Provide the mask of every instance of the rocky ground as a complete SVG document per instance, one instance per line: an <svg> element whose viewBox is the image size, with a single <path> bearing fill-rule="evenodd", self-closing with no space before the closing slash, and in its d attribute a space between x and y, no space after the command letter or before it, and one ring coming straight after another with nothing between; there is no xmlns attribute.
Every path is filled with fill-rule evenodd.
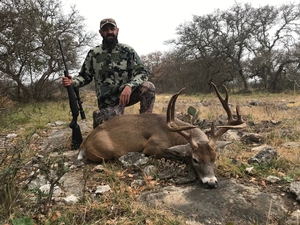
<svg viewBox="0 0 300 225"><path fill-rule="evenodd" d="M218 188L212 189L205 189L188 166L181 167L184 162L173 163L169 162L155 163L150 159L142 155L126 158L122 161L125 173L129 175L123 177L132 188L142 186L144 181L139 179L141 173L147 174L151 177L151 170L155 167L159 168L158 178L156 182L160 182L157 188L142 192L138 199L143 203L155 207L162 207L171 210L174 214L183 216L186 220L186 224L196 225L223 224L245 225L256 224L293 224L298 225L300 222L300 182L296 181L288 183L279 178L270 177L263 183L255 181L240 179L222 177L218 177L219 181ZM101 166L87 162L80 162L76 160L77 155L77 151L66 151L63 156L66 157L66 164L71 170L61 178L61 182L54 195L55 200L61 204L75 204L82 195L83 175L83 168L88 167L92 173L99 173L105 171ZM58 157L52 150L59 149L64 149L69 140L65 134L70 134L71 130L62 122L58 121L54 124L49 124L49 128L43 137L38 135L33 135L32 148L35 148L42 152L52 152L52 157ZM276 122L269 121L261 124L257 128L259 132L240 135L240 139L244 138L246 142L258 141L261 137L258 133L262 133L262 126L267 130L274 129ZM271 157L276 155L275 150L271 146L259 145L260 149L254 152L251 160L266 160ZM33 189L40 188L47 189L47 184L39 177L31 181L28 186ZM101 185L94 184L95 190L90 191L91 196L111 190L109 184ZM91 129L91 121L79 121L84 138ZM9 134L2 137L3 146L13 141L17 134ZM295 142L286 144L299 149L300 143ZM237 135L237 133L230 133L225 137L230 139L230 135ZM136 157L138 157L140 165L135 164ZM165 165L161 169L159 165ZM248 172L251 173L251 166L250 168ZM177 168L185 168L180 170Z"/></svg>

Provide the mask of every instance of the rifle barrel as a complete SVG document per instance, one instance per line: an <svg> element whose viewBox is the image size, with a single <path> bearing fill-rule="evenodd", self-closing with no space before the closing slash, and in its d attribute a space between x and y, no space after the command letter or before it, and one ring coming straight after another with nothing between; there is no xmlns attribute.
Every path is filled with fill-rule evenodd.
<svg viewBox="0 0 300 225"><path fill-rule="evenodd" d="M71 85L67 87L68 95L69 99L69 103L72 114L72 120L69 126L72 130L72 138L71 149L78 149L83 140L81 132L80 127L77 122L77 120L79 113L79 109L76 101L75 92L73 85ZM65 68L64 73L64 74L67 78L69 74L64 55L62 47L60 40L58 40L60 50ZM78 99L79 97L79 91L78 93ZM80 106L81 108L83 107L81 106Z"/></svg>

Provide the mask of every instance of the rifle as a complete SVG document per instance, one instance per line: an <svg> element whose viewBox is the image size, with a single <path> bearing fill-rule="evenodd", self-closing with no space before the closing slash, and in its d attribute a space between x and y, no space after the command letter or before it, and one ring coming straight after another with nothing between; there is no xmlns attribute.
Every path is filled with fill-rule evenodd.
<svg viewBox="0 0 300 225"><path fill-rule="evenodd" d="M73 84L67 87L67 88L69 100L69 103L72 114L72 120L69 126L72 130L72 136L71 149L78 149L83 140L81 132L80 127L77 122L77 119L80 111L81 118L85 120L85 114L82 107L82 102L80 99L79 92L78 88L74 88ZM62 46L60 40L58 40L60 50L65 68L64 73L64 74L67 78L69 74L65 60L64 55L62 48Z"/></svg>

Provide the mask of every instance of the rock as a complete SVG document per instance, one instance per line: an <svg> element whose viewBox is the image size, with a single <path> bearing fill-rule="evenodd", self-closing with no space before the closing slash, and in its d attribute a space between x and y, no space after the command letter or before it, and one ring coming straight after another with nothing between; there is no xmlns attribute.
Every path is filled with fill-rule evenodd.
<svg viewBox="0 0 300 225"><path fill-rule="evenodd" d="M60 126L66 124L66 122L58 120L59 121L55 121L54 125L55 123L55 126Z"/></svg>
<svg viewBox="0 0 300 225"><path fill-rule="evenodd" d="M249 167L245 169L245 173L250 174L248 175L253 175L254 173L254 167Z"/></svg>
<svg viewBox="0 0 300 225"><path fill-rule="evenodd" d="M271 175L267 177L266 180L272 183L275 183L281 180L279 177L273 176L271 176Z"/></svg>
<svg viewBox="0 0 300 225"><path fill-rule="evenodd" d="M130 186L133 188L137 188L142 186L145 185L145 181L140 179L132 181Z"/></svg>
<svg viewBox="0 0 300 225"><path fill-rule="evenodd" d="M29 190L33 190L37 188L39 188L47 183L47 182L44 176L40 176L35 179L30 181L30 183L28 183L28 188ZM34 172L34 176L36 175Z"/></svg>
<svg viewBox="0 0 300 225"><path fill-rule="evenodd" d="M192 183L196 181L197 179L197 177L195 173L188 173L184 176L178 176L173 179L175 184L179 185L184 184Z"/></svg>
<svg viewBox="0 0 300 225"><path fill-rule="evenodd" d="M252 106L258 106L262 103L258 100L253 100L249 102L249 105Z"/></svg>
<svg viewBox="0 0 300 225"><path fill-rule="evenodd" d="M93 171L99 172L103 172L105 170L103 165L99 165L95 166L92 170Z"/></svg>
<svg viewBox="0 0 300 225"><path fill-rule="evenodd" d="M125 155L120 157L119 160L126 169L126 167L135 166L140 166L144 165L148 163L149 159L148 157L145 157L145 155L139 152L129 152L129 153Z"/></svg>
<svg viewBox="0 0 300 225"><path fill-rule="evenodd" d="M8 139L12 139L18 136L17 134L13 133L11 134L7 134L6 137Z"/></svg>
<svg viewBox="0 0 300 225"><path fill-rule="evenodd" d="M44 151L51 152L56 149L62 148L62 147L66 146L68 135L65 134L68 134L70 132L70 128L60 129L59 130L56 128L54 129L50 129L48 133L48 137L49 136L46 141L45 141L41 147L41 150Z"/></svg>
<svg viewBox="0 0 300 225"><path fill-rule="evenodd" d="M34 133L31 137L30 139L30 143L33 143L37 141L40 137L38 134Z"/></svg>
<svg viewBox="0 0 300 225"><path fill-rule="evenodd" d="M73 205L77 203L78 201L78 197L76 197L76 196L72 194L73 195L66 196L68 197L63 198L63 202L64 201L66 205Z"/></svg>
<svg viewBox="0 0 300 225"><path fill-rule="evenodd" d="M96 189L95 194L102 194L106 192L110 191L110 189L111 189L109 185L104 185L100 186L97 186Z"/></svg>
<svg viewBox="0 0 300 225"><path fill-rule="evenodd" d="M46 194L49 194L50 192L50 184L46 184L44 185L43 185L39 188L40 190L41 191ZM56 186L54 186L53 196L55 197L60 196L63 192L60 187Z"/></svg>
<svg viewBox="0 0 300 225"><path fill-rule="evenodd" d="M271 120L271 122L273 125L277 125L281 124L281 121Z"/></svg>
<svg viewBox="0 0 300 225"><path fill-rule="evenodd" d="M241 140L244 143L248 144L257 143L261 143L263 139L263 136L261 134L253 133L246 133L242 135Z"/></svg>
<svg viewBox="0 0 300 225"><path fill-rule="evenodd" d="M300 142L286 142L288 143L284 143L283 146L287 148L296 148L300 147Z"/></svg>
<svg viewBox="0 0 300 225"><path fill-rule="evenodd" d="M266 144L263 145L255 147L252 148L251 151L255 151L255 152L264 150L264 149L268 148L272 148L272 147Z"/></svg>
<svg viewBox="0 0 300 225"><path fill-rule="evenodd" d="M295 194L296 196L296 200L299 201L300 201L300 181L296 181L298 182L292 182L290 185L290 189L289 187L290 192Z"/></svg>
<svg viewBox="0 0 300 225"><path fill-rule="evenodd" d="M227 135L226 139L230 141L239 141L241 139L239 135L238 134L239 131L237 130L229 130L225 133L227 133Z"/></svg>
<svg viewBox="0 0 300 225"><path fill-rule="evenodd" d="M293 211L291 215L296 218L300 218L300 210L298 210L300 209L296 210L294 212Z"/></svg>
<svg viewBox="0 0 300 225"><path fill-rule="evenodd" d="M51 158L52 156L54 158L61 157L62 157L62 156L67 158L67 159L71 161L76 159L78 154L78 151L76 151L70 150L72 151L57 152L53 152L49 154Z"/></svg>
<svg viewBox="0 0 300 225"><path fill-rule="evenodd" d="M205 189L199 184L178 187L174 186L166 187L156 191L143 192L140 197L140 201L147 205L155 207L161 205L165 206L176 214L184 216L187 220L187 224L199 224L203 225L220 224L235 224L239 225L258 224L265 224L267 220L272 224L281 220L285 225L284 220L288 211L284 206L284 202L281 196L275 194L262 192L256 187L250 187L239 184L232 180L220 180L218 188L212 189ZM268 211L271 210L272 213L268 219Z"/></svg>
<svg viewBox="0 0 300 225"><path fill-rule="evenodd" d="M152 176L156 174L158 170L157 167L156 167L153 165L149 165L144 168L144 172L146 176Z"/></svg>
<svg viewBox="0 0 300 225"><path fill-rule="evenodd" d="M72 166L71 164L70 169L73 169L84 166L84 162L80 160L75 159L72 163Z"/></svg>
<svg viewBox="0 0 300 225"><path fill-rule="evenodd" d="M270 162L278 157L278 151L275 149L268 147L267 147L261 151L257 154L248 159L248 162L249 164L256 163L260 164L265 163L270 163Z"/></svg>
<svg viewBox="0 0 300 225"><path fill-rule="evenodd" d="M78 174L76 170L72 170L65 174L63 176L60 180L60 184L61 183L66 194L66 195L70 195L81 196L83 191L83 187L84 183L83 178L83 174L81 173Z"/></svg>

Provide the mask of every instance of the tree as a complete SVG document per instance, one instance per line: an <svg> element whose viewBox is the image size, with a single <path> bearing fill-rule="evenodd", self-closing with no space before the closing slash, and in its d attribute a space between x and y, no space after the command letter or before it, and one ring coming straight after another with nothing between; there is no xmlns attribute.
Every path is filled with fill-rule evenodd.
<svg viewBox="0 0 300 225"><path fill-rule="evenodd" d="M26 102L34 99L39 101L47 99L53 95L55 82L58 78L58 74L63 72L63 65L58 46L58 38L62 39L64 44L64 49L65 55L69 68L77 68L79 57L83 48L89 44L92 44L91 40L95 37L95 34L85 31L83 22L84 20L79 14L75 7L71 7L69 15L64 15L62 11L62 4L60 0L2 0L0 3L0 17L3 18L0 27L0 72L6 80L9 79L15 86L17 91L13 93L15 100Z"/></svg>
<svg viewBox="0 0 300 225"><path fill-rule="evenodd" d="M299 10L300 4L284 4L278 7L268 5L257 8L252 7L251 4L243 4L235 3L230 9L222 11L217 10L213 13L202 16L194 16L192 22L181 24L177 29L178 39L169 40L167 43L175 45L178 53L182 54L181 58L189 65L197 65L200 69L201 73L198 72L202 82L207 83L212 80L218 84L227 83L243 85L244 92L249 89L249 81L253 79L259 80L265 87L272 91L276 91L283 80L287 81L288 69L290 64L294 64L300 60L297 54L299 38L300 12Z"/></svg>
<svg viewBox="0 0 300 225"><path fill-rule="evenodd" d="M180 48L184 50L187 55L202 64L202 67L209 73L204 78L206 82L213 80L218 83L231 82L237 79L237 75L239 76L244 86L244 90L248 90L248 85L247 80L244 74L243 63L250 37L255 28L253 25L255 21L253 9L250 4L242 5L237 3L227 11L216 10L213 14L209 14L205 16L194 16L192 23L181 25L177 30L177 34L180 36L178 40L171 40L171 43L175 43Z"/></svg>
<svg viewBox="0 0 300 225"><path fill-rule="evenodd" d="M180 57L181 54L174 52L168 52L163 54L160 52L154 52L142 57L143 61L147 69L149 75L149 79L155 84L157 92L164 92L162 93L171 92L173 93L178 91L185 86L186 90L185 93L192 93L192 86L197 82L192 82L190 74L195 74L190 72L190 70L193 69L193 66L187 64L184 59Z"/></svg>
<svg viewBox="0 0 300 225"><path fill-rule="evenodd" d="M257 23L254 25L257 27L256 32L252 35L255 41L250 50L254 56L252 62L252 67L255 67L255 70L252 70L252 76L249 77L257 76L261 78L265 87L271 91L275 91L278 90L278 85L280 81L282 82L285 77L283 73L284 69L288 67L288 65L299 62L299 57L296 55L299 49L295 48L299 38L299 33L300 18L299 5L291 4L284 4L278 8L271 6L265 6L258 9L256 13Z"/></svg>

